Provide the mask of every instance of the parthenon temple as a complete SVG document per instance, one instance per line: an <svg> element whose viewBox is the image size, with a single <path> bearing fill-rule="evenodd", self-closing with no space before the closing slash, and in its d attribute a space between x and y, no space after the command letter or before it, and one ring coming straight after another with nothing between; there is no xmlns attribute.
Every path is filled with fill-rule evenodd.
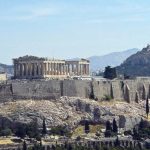
<svg viewBox="0 0 150 150"><path fill-rule="evenodd" d="M60 60L44 58L41 58L33 56L27 56L29 55L21 57L14 59L13 58L14 68L14 78L19 79L30 79L49 78L63 78L71 76L89 76L89 64L90 64L89 60L84 59L78 60Z"/></svg>

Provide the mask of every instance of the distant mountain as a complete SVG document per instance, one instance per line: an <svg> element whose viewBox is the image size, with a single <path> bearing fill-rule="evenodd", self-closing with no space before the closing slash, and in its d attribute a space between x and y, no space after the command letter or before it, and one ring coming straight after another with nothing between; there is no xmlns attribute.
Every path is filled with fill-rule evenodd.
<svg viewBox="0 0 150 150"><path fill-rule="evenodd" d="M1 64L0 62L0 72L5 72L9 75L13 75L13 66L11 65Z"/></svg>
<svg viewBox="0 0 150 150"><path fill-rule="evenodd" d="M148 45L148 46L144 48L140 51L135 54L132 55L125 60L120 66L116 67L117 71L121 74L125 74L129 76L150 76L150 45Z"/></svg>
<svg viewBox="0 0 150 150"><path fill-rule="evenodd" d="M100 56L93 56L88 58L90 61L91 70L95 71L96 70L103 69L107 66L109 65L113 67L120 65L122 63L124 63L122 62L126 60L126 58L127 58L138 51L140 50L136 48L132 48L134 49L131 49L119 52L114 52L106 55Z"/></svg>

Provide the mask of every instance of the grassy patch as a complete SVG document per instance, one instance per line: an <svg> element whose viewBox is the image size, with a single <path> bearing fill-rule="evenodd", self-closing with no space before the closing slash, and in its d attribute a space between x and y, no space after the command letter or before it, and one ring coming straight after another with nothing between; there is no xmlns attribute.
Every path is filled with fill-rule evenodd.
<svg viewBox="0 0 150 150"><path fill-rule="evenodd" d="M14 144L13 143L10 138L3 138L5 139L0 139L0 145L10 144Z"/></svg>
<svg viewBox="0 0 150 150"><path fill-rule="evenodd" d="M73 136L79 136L85 133L84 130L84 126L79 125L73 132ZM96 133L97 131L101 131L101 129L105 128L104 125L90 125L90 133Z"/></svg>

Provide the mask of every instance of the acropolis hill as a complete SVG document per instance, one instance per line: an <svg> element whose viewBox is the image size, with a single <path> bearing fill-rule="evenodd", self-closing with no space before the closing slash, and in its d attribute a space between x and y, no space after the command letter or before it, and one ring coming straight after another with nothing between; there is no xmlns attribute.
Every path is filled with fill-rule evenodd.
<svg viewBox="0 0 150 150"><path fill-rule="evenodd" d="M146 119L145 110L145 104L147 97L150 97L150 78L146 77L125 80L117 79L112 80L91 78L91 81L86 79L90 78L89 69L90 62L86 59L82 59L78 61L70 61L50 59L40 58L32 56L19 57L21 58L14 59L14 78L3 83L0 84L0 128L4 119L6 124L10 129L19 124L30 124L35 118L40 128L42 125L43 118L45 118L47 128L59 126L64 126L68 128L72 134L72 136L80 136L80 134L74 134L75 130L82 125L82 122L86 120L95 125L100 125L104 129L107 121L113 122L114 117L117 122L118 127L124 131L131 130L143 119ZM72 79L76 76L88 77L80 80L80 78Z"/></svg>
<svg viewBox="0 0 150 150"><path fill-rule="evenodd" d="M88 99L103 100L106 96L110 96L113 100L123 100L129 103L137 102L138 103L141 99L145 100L147 96L150 96L150 78L140 78L129 80L121 80L117 79L113 80L94 80L96 79L90 80L74 80L69 77L74 76L89 76L89 67L90 63L87 59L82 59L78 61L70 61L41 58L33 56L27 56L26 56L13 59L14 65L14 79L21 79L19 80L13 80L7 81L7 84L2 84L0 90L0 99L3 103L3 101L22 99L44 99L48 100L53 99L57 99L63 96L73 97L90 98ZM23 79L31 79L29 80L21 80ZM42 79L50 79L48 80L41 80ZM35 80L39 78L40 80Z"/></svg>

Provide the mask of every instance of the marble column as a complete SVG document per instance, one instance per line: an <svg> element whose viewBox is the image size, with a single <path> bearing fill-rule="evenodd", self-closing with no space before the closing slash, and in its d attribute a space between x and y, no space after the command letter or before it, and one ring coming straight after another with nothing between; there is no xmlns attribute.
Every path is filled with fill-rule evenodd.
<svg viewBox="0 0 150 150"><path fill-rule="evenodd" d="M19 76L21 76L21 64L19 64Z"/></svg>
<svg viewBox="0 0 150 150"><path fill-rule="evenodd" d="M48 61L48 75L50 75L50 63Z"/></svg>
<svg viewBox="0 0 150 150"><path fill-rule="evenodd" d="M44 62L43 65L43 75L46 75L46 67Z"/></svg>
<svg viewBox="0 0 150 150"><path fill-rule="evenodd" d="M43 76L44 73L43 70L43 65L42 67L41 63L38 63L38 76L41 76L41 71Z"/></svg>
<svg viewBox="0 0 150 150"><path fill-rule="evenodd" d="M66 75L68 75L68 65L65 65L66 69Z"/></svg>
<svg viewBox="0 0 150 150"><path fill-rule="evenodd" d="M61 64L60 67L60 74L63 75L63 64Z"/></svg>
<svg viewBox="0 0 150 150"><path fill-rule="evenodd" d="M82 75L82 65L80 63L80 75Z"/></svg>
<svg viewBox="0 0 150 150"><path fill-rule="evenodd" d="M46 74L49 75L49 65L50 64L46 63Z"/></svg>
<svg viewBox="0 0 150 150"><path fill-rule="evenodd" d="M83 75L85 75L85 64L83 64Z"/></svg>
<svg viewBox="0 0 150 150"><path fill-rule="evenodd" d="M36 71L37 67L35 62L33 65L34 65L34 69L33 71L34 73L33 72L35 78L36 76Z"/></svg>
<svg viewBox="0 0 150 150"><path fill-rule="evenodd" d="M57 75L59 75L59 63L57 63Z"/></svg>
<svg viewBox="0 0 150 150"><path fill-rule="evenodd" d="M85 68L86 68L85 73L87 76L87 65L86 63Z"/></svg>
<svg viewBox="0 0 150 150"><path fill-rule="evenodd" d="M71 65L67 64L68 69L68 73L70 76L70 66Z"/></svg>
<svg viewBox="0 0 150 150"><path fill-rule="evenodd" d="M62 68L62 73L64 76L65 72L65 68L63 63Z"/></svg>
<svg viewBox="0 0 150 150"><path fill-rule="evenodd" d="M54 67L53 63L51 63L51 75L53 75Z"/></svg>
<svg viewBox="0 0 150 150"><path fill-rule="evenodd" d="M61 64L60 62L58 66L59 70L58 68L59 73L57 74L61 75Z"/></svg>
<svg viewBox="0 0 150 150"><path fill-rule="evenodd" d="M56 63L56 71L57 69L56 75L59 75L59 66L58 65L60 64Z"/></svg>
<svg viewBox="0 0 150 150"><path fill-rule="evenodd" d="M86 66L88 67L87 70L88 68L87 72L89 76L90 72L89 64Z"/></svg>
<svg viewBox="0 0 150 150"><path fill-rule="evenodd" d="M25 64L23 62L22 66L23 64L23 71L22 76L25 76Z"/></svg>
<svg viewBox="0 0 150 150"><path fill-rule="evenodd" d="M53 63L53 75L55 75L55 63Z"/></svg>
<svg viewBox="0 0 150 150"><path fill-rule="evenodd" d="M31 63L31 75L33 78L34 74L34 63Z"/></svg>
<svg viewBox="0 0 150 150"><path fill-rule="evenodd" d="M53 63L53 67L54 71L53 69L53 75L56 75L56 65L57 64Z"/></svg>
<svg viewBox="0 0 150 150"><path fill-rule="evenodd" d="M30 64L28 62L28 78L30 75Z"/></svg>
<svg viewBox="0 0 150 150"><path fill-rule="evenodd" d="M30 63L30 76L32 76L32 63Z"/></svg>
<svg viewBox="0 0 150 150"><path fill-rule="evenodd" d="M52 63L50 63L50 75L52 75Z"/></svg>

